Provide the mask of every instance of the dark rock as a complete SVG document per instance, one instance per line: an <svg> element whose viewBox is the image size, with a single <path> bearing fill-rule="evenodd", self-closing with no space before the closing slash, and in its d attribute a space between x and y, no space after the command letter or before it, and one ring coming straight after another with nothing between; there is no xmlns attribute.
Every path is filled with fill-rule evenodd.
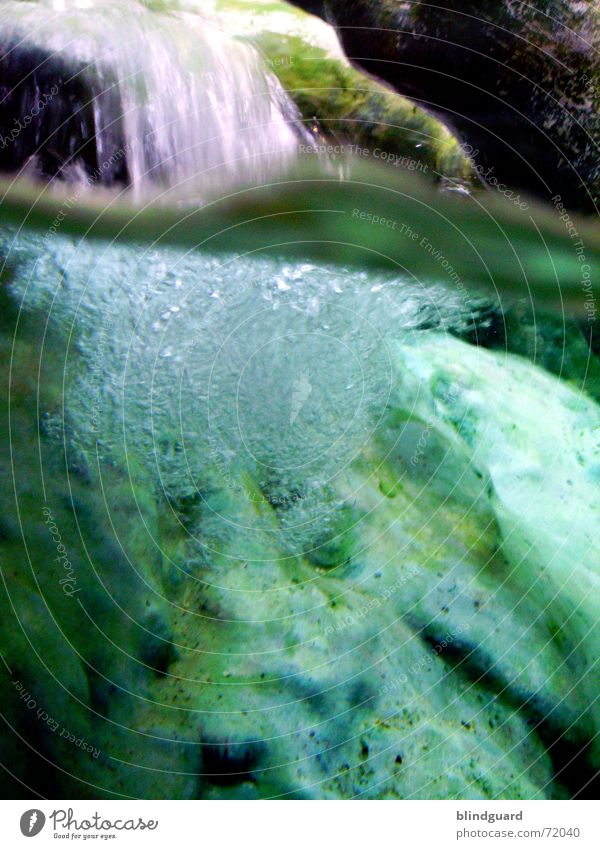
<svg viewBox="0 0 600 849"><path fill-rule="evenodd" d="M567 208L594 211L600 196L600 167L597 149L600 140L598 50L600 36L597 3L550 0L533 6L508 0L442 0L434 5L423 2L399 3L388 0L328 0L321 2L294 0L295 4L324 18L335 26L350 61L441 118L469 148L482 179L512 187L547 200L559 193Z"/></svg>
<svg viewBox="0 0 600 849"><path fill-rule="evenodd" d="M121 154L125 146L122 128L122 109L118 87L85 66L37 47L3 42L0 46L0 170L9 173L33 167L37 177L68 180L81 169L90 182L106 185L128 184L129 180L126 157ZM99 148L105 151L101 162L98 155Z"/></svg>
<svg viewBox="0 0 600 849"><path fill-rule="evenodd" d="M202 747L204 775L211 783L222 786L237 784L251 780L253 771L257 766L263 746L263 743L227 743L203 741Z"/></svg>

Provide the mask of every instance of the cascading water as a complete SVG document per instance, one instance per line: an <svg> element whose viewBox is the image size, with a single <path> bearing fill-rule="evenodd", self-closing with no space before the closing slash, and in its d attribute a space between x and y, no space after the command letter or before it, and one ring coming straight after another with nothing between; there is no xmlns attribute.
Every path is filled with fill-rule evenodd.
<svg viewBox="0 0 600 849"><path fill-rule="evenodd" d="M86 718L81 731L103 751L99 762L77 761L73 773L105 795L219 796L233 788L259 795L442 795L457 799L473 785L484 798L542 795L552 776L542 742L572 732L593 740L596 718L573 712L563 696L575 686L591 715L598 688L584 658L597 656L597 609L598 407L588 398L520 358L480 350L434 328L467 333L473 305L466 283L423 287L399 272L377 273L263 256L113 244L65 235L61 220L77 211L66 203L47 233L4 227L0 239L11 296L22 310L14 338L35 351L22 382L17 370L7 419L24 417L21 456L9 445L16 500L37 511L22 532L38 531L42 503L64 530L75 515L77 531L65 536L77 583L77 606L58 588L45 525L29 547L41 552L33 569L20 553L18 582L41 581L35 588L81 652L82 664L70 654L57 676L65 693L80 692ZM130 184L136 197L161 195L199 202L212 193L277 177L296 157L304 131L297 112L252 48L228 39L206 21L110 1L0 4L5 113L0 155L4 168L74 181L81 190ZM30 416L29 369L39 382L48 333L57 330L61 398L48 394ZM72 764L58 737L37 731L52 762ZM549 705L555 725L536 738L537 705ZM75 729L77 716L44 695L44 707ZM29 313L45 331L39 345L27 339ZM49 656L57 645L54 622L41 637ZM16 607L29 626L35 591ZM584 646L565 669L562 646ZM27 428L38 414L41 428L28 444ZM60 90L40 109L36 106L55 84ZM434 650L447 636L452 647L440 657ZM45 482L43 496L34 489L40 470ZM0 547L13 531L2 524ZM75 559L80 538L86 555Z"/></svg>
<svg viewBox="0 0 600 849"><path fill-rule="evenodd" d="M4 254L20 260L14 287L25 295L25 304L50 308L63 326L77 322L79 346L90 370L68 381L69 410L81 448L121 462L139 451L140 468L156 465L159 482L176 502L194 497L202 481L219 469L234 479L247 463L262 490L287 503L283 522L292 551L309 550L328 528L324 517L332 508L325 495L331 480L352 461L378 421L391 391L389 343L427 323L462 329L470 319L470 303L440 286L416 290L393 274L372 275L305 263L283 263L255 256L219 258L174 250L148 254L143 249L90 246L61 237L59 220L42 238L10 232L2 242ZM213 24L194 15L162 14L135 2L8 2L2 6L2 39L12 45L3 62L14 64L13 77L28 80L20 64L35 47L35 98L44 97L41 74L65 87L73 76L84 88L74 103L60 90L37 117L36 130L51 136L65 109L75 109L82 138L89 136L93 156L65 143L62 147L60 175L85 187L116 183L124 169L137 197L156 192L157 183L189 201L245 182L260 183L278 175L297 158L304 130L295 107L251 47L226 37ZM31 99L30 86L12 103L22 117ZM90 180L88 170L95 161L104 180ZM90 399L101 396L90 428ZM93 115L85 125L84 118L91 93ZM177 420L185 421L185 439L177 435ZM72 120L60 132L73 133ZM118 437L125 425L125 443Z"/></svg>
<svg viewBox="0 0 600 849"><path fill-rule="evenodd" d="M298 157L298 142L308 138L297 109L253 48L226 35L213 22L194 14L157 12L141 2L122 3L109 0L43 0L36 2L3 2L0 9L2 96L0 104L0 167L6 171L20 171L95 185L129 184L136 198L171 190L170 200L181 196L199 202L209 194L246 183L264 181L284 171Z"/></svg>

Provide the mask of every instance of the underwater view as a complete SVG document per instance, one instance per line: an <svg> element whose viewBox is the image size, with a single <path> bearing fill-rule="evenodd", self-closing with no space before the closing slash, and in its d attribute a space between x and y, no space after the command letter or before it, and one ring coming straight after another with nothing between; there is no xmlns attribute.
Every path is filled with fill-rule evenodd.
<svg viewBox="0 0 600 849"><path fill-rule="evenodd" d="M2 361L0 535L0 797L5 800L72 800L384 800L472 801L596 800L600 784L600 5L596 0L493 0L276 2L269 0L0 0L0 356ZM43 825L44 808L32 808L20 832L30 837Z"/></svg>

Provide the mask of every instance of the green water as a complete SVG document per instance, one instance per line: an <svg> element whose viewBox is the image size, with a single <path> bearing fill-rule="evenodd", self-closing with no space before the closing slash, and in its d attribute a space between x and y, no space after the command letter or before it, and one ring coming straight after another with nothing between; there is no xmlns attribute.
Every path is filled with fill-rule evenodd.
<svg viewBox="0 0 600 849"><path fill-rule="evenodd" d="M564 798L584 790L598 768L600 366L588 343L599 253L593 225L576 220L593 276L589 288L571 237L556 209L516 210L495 197L452 197L379 167L350 164L338 174L327 161L203 206L131 208L130 198L92 191L69 202L71 190L4 184L0 348L4 378L0 544L3 583L0 650L6 673L0 695L12 779L4 778L8 796L31 792L67 798ZM248 85L265 78L253 54L247 59Z"/></svg>
<svg viewBox="0 0 600 849"><path fill-rule="evenodd" d="M536 797L562 793L556 762L543 747L562 734L572 743L594 737L597 722L598 481L600 473L600 410L586 393L586 377L568 383L511 353L479 349L455 337L471 327L473 305L441 285L422 289L396 274L269 258L121 246L54 236L41 251L39 236L6 232L3 249L11 264L11 297L20 304L22 325L48 326L49 343L36 347L43 379L32 378L40 393L41 455L20 431L11 465L35 563L33 573L54 614L40 651L46 657L58 624L81 621L68 639L83 661L102 672L82 701L95 707L83 726L102 756L79 763L71 749L58 760L74 766L74 792L107 793L153 795L157 775L129 764L152 765L161 751L169 795ZM52 542L39 528L42 502L51 510L72 558L83 544L73 597L60 597L51 560ZM93 528L99 522L118 546L114 556ZM41 484L45 499L29 509L31 488ZM225 782L206 774L216 769L241 773ZM72 672L57 679L73 694ZM21 380L13 375L14 392L19 399ZM32 583L24 564L20 582ZM16 596L21 618L28 606ZM33 456L21 466L22 448Z"/></svg>

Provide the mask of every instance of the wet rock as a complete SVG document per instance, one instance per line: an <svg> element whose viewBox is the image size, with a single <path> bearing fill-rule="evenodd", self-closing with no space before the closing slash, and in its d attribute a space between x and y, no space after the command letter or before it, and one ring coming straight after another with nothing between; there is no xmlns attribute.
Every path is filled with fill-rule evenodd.
<svg viewBox="0 0 600 849"><path fill-rule="evenodd" d="M450 332L474 345L493 350L504 351L525 357L533 363L567 381L596 400L600 402L600 361L593 345L595 325L566 316L560 316L545 312L533 311L527 303L518 302L504 311L496 305L489 303L473 310L472 324L459 329L447 328Z"/></svg>
<svg viewBox="0 0 600 849"><path fill-rule="evenodd" d="M98 185L127 185L129 181L126 157L120 154L125 146L123 131L123 108L116 80L95 73L85 64L48 50L20 42L8 42L0 38L0 73L2 77L2 108L0 112L0 171L12 173L25 171L30 176L51 180L56 178L78 180L82 176Z"/></svg>
<svg viewBox="0 0 600 849"><path fill-rule="evenodd" d="M307 126L314 134L313 144L318 149L335 149L338 160L350 155L400 170L416 172L436 182L449 178L462 183L470 180L473 175L468 162L453 137L438 120L352 66L339 48L327 27L311 25L310 19L290 7L286 12L280 5L274 9L269 3L232 3L225 0L217 4L217 10L228 28L258 47L272 73L276 75L303 115Z"/></svg>
<svg viewBox="0 0 600 849"><path fill-rule="evenodd" d="M535 6L502 0L497 2L450 0L433 5L423 2L400 4L391 0L328 0L324 2L294 0L294 4L319 15L335 27L347 56L356 65L442 119L456 133L476 162L479 175L493 187L509 186L547 201L559 194L567 208L593 212L600 196L600 169L597 152L600 130L598 47L600 34L597 3L550 0Z"/></svg>

